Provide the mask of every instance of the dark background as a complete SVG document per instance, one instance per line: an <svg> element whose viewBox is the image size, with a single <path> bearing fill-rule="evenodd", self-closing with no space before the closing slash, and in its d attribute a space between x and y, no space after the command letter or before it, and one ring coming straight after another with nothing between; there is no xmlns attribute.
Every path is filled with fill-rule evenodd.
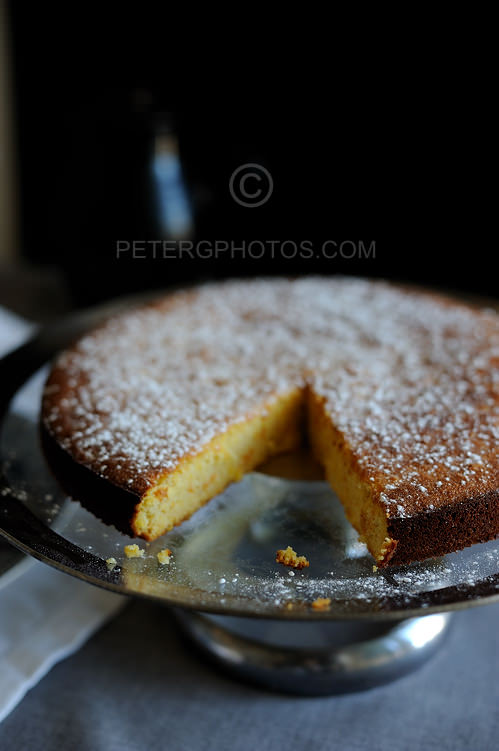
<svg viewBox="0 0 499 751"><path fill-rule="evenodd" d="M401 280L492 296L497 294L494 241L488 203L480 200L484 188L477 169L480 143L471 148L448 122L416 107L411 115L371 109L358 100L353 110L338 102L333 86L324 96L326 105L312 110L295 101L276 111L248 101L246 109L221 111L216 104L203 104L186 112L173 109L166 84L139 81L123 70L118 88L103 85L102 60L100 73L65 81L53 73L70 67L81 50L65 47L63 61L57 54L58 32L46 27L42 46L33 48L33 37L26 35L26 17L12 2L10 12L16 126L21 195L22 254L29 262L60 267L69 283L73 304L84 305L127 292L230 276L318 274L352 274ZM130 253L116 258L116 241L176 238L160 221L164 207L152 169L157 140L167 136L181 165L177 188L185 193L191 223L182 236L195 241L313 241L316 248L325 240L376 243L371 257L304 258L263 257L175 258L132 258ZM266 204L257 208L240 207L229 194L229 179L235 168L250 161L266 167L272 175L275 190Z"/></svg>

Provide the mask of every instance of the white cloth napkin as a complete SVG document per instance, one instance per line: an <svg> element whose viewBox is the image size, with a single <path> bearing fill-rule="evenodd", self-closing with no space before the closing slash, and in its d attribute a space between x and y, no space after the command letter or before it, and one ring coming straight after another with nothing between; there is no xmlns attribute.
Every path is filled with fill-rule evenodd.
<svg viewBox="0 0 499 751"><path fill-rule="evenodd" d="M77 650L98 628L125 604L126 598L87 584L31 559L27 558L0 577L0 722L12 711L29 689L33 686L58 662ZM33 328L31 324L0 307L0 357L22 342ZM0 537L0 545L7 544Z"/></svg>

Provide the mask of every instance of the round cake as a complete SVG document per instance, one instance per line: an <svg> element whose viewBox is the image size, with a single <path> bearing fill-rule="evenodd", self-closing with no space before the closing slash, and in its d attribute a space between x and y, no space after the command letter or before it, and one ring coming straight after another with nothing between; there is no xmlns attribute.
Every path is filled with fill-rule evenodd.
<svg viewBox="0 0 499 751"><path fill-rule="evenodd" d="M70 459L127 492L129 526L132 533L151 541L180 523L216 494L273 455L293 449L306 439L349 517L379 565L408 562L447 553L499 534L499 317L492 311L478 310L445 298L369 280L309 277L293 280L228 281L178 292L110 318L58 357L45 386L41 416L45 430Z"/></svg>

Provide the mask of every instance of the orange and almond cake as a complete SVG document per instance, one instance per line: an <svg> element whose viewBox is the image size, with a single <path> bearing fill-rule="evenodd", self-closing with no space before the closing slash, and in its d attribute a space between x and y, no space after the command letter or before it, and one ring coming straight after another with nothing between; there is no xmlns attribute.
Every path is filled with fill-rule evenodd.
<svg viewBox="0 0 499 751"><path fill-rule="evenodd" d="M352 523L380 566L425 559L493 538L499 533L499 316L438 296L367 280L311 277L294 280L229 281L178 292L112 317L57 358L44 390L42 415L45 431L72 461L128 492L125 511L132 534L151 541L191 516L203 504L272 455L296 448L305 436Z"/></svg>

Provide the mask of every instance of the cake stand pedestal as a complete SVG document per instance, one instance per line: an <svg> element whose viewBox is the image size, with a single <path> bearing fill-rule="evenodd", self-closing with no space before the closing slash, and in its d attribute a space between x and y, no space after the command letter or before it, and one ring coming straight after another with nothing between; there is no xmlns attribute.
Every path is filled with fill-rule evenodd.
<svg viewBox="0 0 499 751"><path fill-rule="evenodd" d="M210 615L176 609L176 617L183 631L205 655L226 671L246 681L274 690L291 694L313 696L339 694L363 690L395 680L418 668L432 656L442 643L450 625L452 613L441 613L395 621L378 622L362 621L318 622L288 622Z"/></svg>

